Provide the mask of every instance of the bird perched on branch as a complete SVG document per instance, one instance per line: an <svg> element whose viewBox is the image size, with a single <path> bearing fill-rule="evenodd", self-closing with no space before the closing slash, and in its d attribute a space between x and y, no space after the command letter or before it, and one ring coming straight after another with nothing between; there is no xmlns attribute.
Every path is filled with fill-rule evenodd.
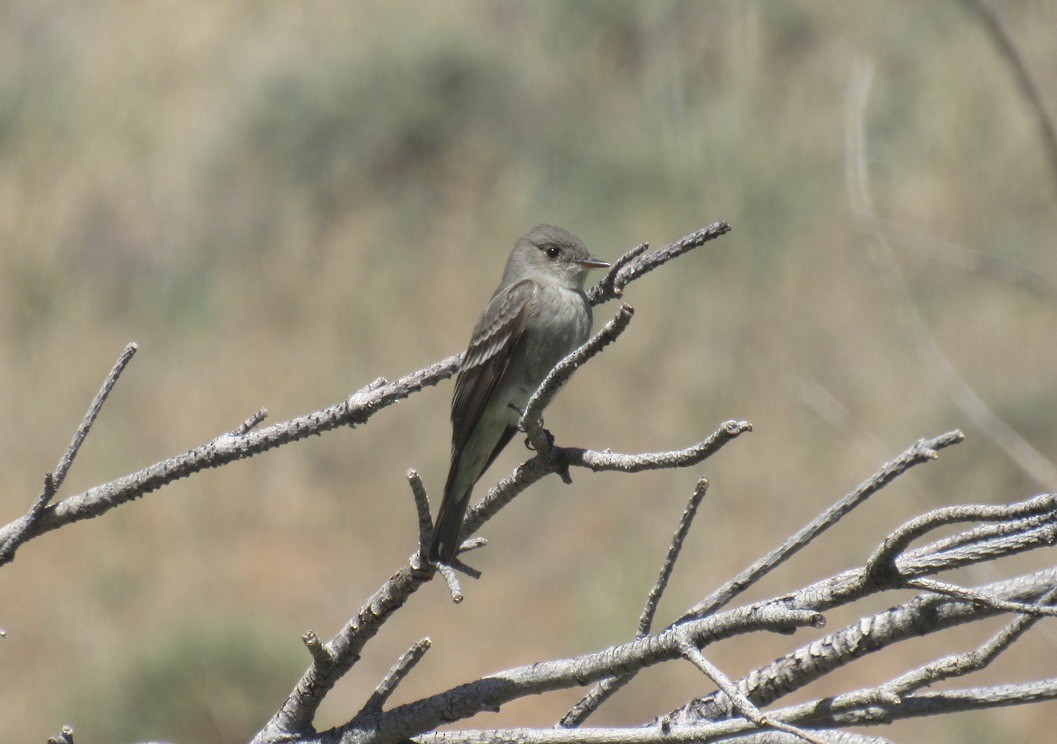
<svg viewBox="0 0 1057 744"><path fill-rule="evenodd" d="M450 410L453 429L451 463L429 550L429 561L450 564L459 549L462 523L474 485L516 432L520 415L533 393L558 361L588 340L592 321L591 306L582 288L589 269L610 267L609 263L593 258L580 239L558 226L538 225L517 241L511 253L500 284L475 327L460 366Z"/></svg>

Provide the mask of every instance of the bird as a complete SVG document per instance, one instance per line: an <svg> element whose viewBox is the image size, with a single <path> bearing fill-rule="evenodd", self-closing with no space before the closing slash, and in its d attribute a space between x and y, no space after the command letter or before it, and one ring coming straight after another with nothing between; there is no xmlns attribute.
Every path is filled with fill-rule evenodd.
<svg viewBox="0 0 1057 744"><path fill-rule="evenodd" d="M475 326L459 367L451 405L452 441L450 466L428 553L429 562L449 565L459 550L462 524L474 485L513 437L528 400L556 364L588 339L592 323L591 305L582 287L590 269L609 268L610 264L591 256L581 239L554 225L540 224L515 242L500 283Z"/></svg>

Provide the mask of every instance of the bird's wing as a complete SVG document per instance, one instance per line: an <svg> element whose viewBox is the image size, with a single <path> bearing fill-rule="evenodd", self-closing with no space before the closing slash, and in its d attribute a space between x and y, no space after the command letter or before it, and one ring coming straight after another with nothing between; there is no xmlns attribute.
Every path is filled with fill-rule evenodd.
<svg viewBox="0 0 1057 744"><path fill-rule="evenodd" d="M460 368L452 401L453 453L461 452L481 418L490 398L507 367L524 329L530 301L539 287L534 281L526 279L505 288L495 295L474 331Z"/></svg>

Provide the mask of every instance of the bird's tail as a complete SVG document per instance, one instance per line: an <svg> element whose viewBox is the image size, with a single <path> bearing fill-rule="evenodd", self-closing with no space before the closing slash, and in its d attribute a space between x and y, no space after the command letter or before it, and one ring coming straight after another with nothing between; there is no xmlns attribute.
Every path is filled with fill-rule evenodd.
<svg viewBox="0 0 1057 744"><path fill-rule="evenodd" d="M459 539L463 521L473 488L472 480L467 486L463 484L458 476L459 464L457 458L451 465L445 488L443 499L436 520L428 555L429 561L449 564L453 560L461 543Z"/></svg>

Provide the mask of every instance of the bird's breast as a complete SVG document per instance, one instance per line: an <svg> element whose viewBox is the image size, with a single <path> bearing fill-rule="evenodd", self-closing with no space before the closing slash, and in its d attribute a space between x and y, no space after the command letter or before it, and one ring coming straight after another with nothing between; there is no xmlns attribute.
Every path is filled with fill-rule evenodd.
<svg viewBox="0 0 1057 744"><path fill-rule="evenodd" d="M525 330L526 359L528 363L525 373L533 390L560 360L587 340L591 326L591 309L583 293L555 286L541 288L533 300Z"/></svg>

